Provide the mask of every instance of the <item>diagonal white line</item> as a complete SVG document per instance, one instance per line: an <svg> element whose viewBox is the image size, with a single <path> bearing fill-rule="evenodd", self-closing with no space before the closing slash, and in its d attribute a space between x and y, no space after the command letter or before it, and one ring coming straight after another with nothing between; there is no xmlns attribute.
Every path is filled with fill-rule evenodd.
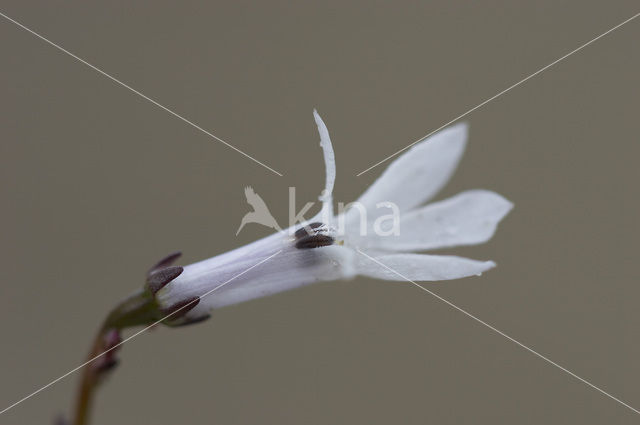
<svg viewBox="0 0 640 425"><path fill-rule="evenodd" d="M232 145L224 140L168 108L109 74L86 61L60 46L19 22L0 12L1 16L52 46L82 63L97 72L108 78L114 82L127 89L186 123L203 133L220 142L249 159L280 176L284 175Z"/></svg>
<svg viewBox="0 0 640 425"><path fill-rule="evenodd" d="M202 299L237 278L274 257L282 252L282 250L280 250L250 267L242 272L234 276L230 279L208 291L198 298L188 303L157 321L135 333L109 349L99 354L61 376L55 379L37 390L17 401L0 411L0 415L32 397L70 375L94 361L109 352L115 349L144 332L157 325L161 322Z"/></svg>
<svg viewBox="0 0 640 425"><path fill-rule="evenodd" d="M369 167L356 175L358 177L374 168L408 149L414 145L469 114L525 82L548 69L563 60L593 43L603 37L612 32L636 18L640 16L640 12L639 12L626 20L575 49L521 80L498 93L446 123L410 144Z"/></svg>
<svg viewBox="0 0 640 425"><path fill-rule="evenodd" d="M640 414L640 411L612 395L560 365L503 332L449 301L435 293L429 290L410 279L404 276L400 273L358 249L359 253L383 267L405 280L411 283L420 289L426 292L472 319L502 336L552 365L556 367L594 389L638 414Z"/></svg>

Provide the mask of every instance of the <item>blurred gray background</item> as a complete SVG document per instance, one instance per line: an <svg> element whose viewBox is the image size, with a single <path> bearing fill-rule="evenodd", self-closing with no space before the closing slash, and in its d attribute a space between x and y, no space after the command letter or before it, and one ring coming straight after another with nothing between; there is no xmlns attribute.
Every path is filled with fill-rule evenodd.
<svg viewBox="0 0 640 425"><path fill-rule="evenodd" d="M180 248L184 264L218 254L268 234L268 229L252 224L234 237L241 218L248 210L242 187L252 185L283 223L287 216L287 186L297 186L299 205L316 198L323 184L324 170L311 111L316 106L330 129L339 165L335 201L353 201L385 168L381 166L360 177L354 175L638 12L637 1L449 2L134 2L4 2L1 11L283 173L280 178L0 17L1 76L0 95L1 167L0 400L3 408L82 363L92 335L110 306L142 284L146 268L166 254ZM99 393L94 424L425 424L623 424L638 423L640 416L411 285L360 279L319 285L219 310L208 323L178 330L162 328L141 335L123 346L121 367ZM498 268L480 277L428 285L430 289L638 409L640 405L638 223L640 26L640 19L625 26L467 116L472 136L459 170L439 199L471 187L495 190L516 203L490 244L455 250L456 254L497 261ZM79 374L72 375L1 416L2 424L49 424L58 413L68 413Z"/></svg>

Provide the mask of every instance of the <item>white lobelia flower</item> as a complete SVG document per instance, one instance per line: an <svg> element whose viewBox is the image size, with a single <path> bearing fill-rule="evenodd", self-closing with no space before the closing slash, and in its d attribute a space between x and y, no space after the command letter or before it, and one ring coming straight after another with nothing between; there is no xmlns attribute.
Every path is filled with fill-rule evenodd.
<svg viewBox="0 0 640 425"><path fill-rule="evenodd" d="M320 135L326 169L325 190L321 194L322 211L313 219L229 252L183 267L167 267L175 258L162 262L152 271L156 276L150 286L162 311L170 312L191 302L187 313L173 320L173 324L189 323L208 317L210 310L322 281L346 279L361 275L388 280L438 281L478 275L496 265L491 261L479 261L455 256L418 254L414 252L457 246L484 243L492 237L498 223L512 208L512 203L496 193L485 190L466 191L448 199L422 206L442 188L452 175L464 151L467 137L467 124L458 124L441 131L415 145L392 163L384 172L347 211L334 214L332 196L336 173L334 153L326 126L315 110L314 116ZM395 221L383 220L384 206L391 206L398 214Z"/></svg>

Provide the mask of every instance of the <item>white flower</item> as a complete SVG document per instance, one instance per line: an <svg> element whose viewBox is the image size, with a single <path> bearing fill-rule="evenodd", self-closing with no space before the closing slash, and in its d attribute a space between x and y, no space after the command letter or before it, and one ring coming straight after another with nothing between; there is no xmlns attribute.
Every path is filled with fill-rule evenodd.
<svg viewBox="0 0 640 425"><path fill-rule="evenodd" d="M497 224L512 209L512 203L496 193L485 190L467 191L445 200L422 206L442 188L452 175L465 148L467 133L466 123L452 126L418 143L394 161L358 200L356 206L339 215L334 215L332 195L336 172L334 155L328 131L320 116L314 110L314 116L319 130L326 168L325 188L320 199L323 204L322 211L313 219L234 250L185 267L179 275L156 292L156 300L166 312L200 296L200 302L178 321L190 321L207 316L210 310L318 282L345 279L360 275L389 280L404 280L400 276L417 281L430 281L454 279L480 274L496 265L491 261L478 261L454 256L418 254L413 252L486 242L494 234ZM379 207L381 203L396 205L399 213L399 231L389 235L389 223L379 225L378 232L373 231L375 220L388 210ZM367 216L363 226L359 216L364 210Z"/></svg>

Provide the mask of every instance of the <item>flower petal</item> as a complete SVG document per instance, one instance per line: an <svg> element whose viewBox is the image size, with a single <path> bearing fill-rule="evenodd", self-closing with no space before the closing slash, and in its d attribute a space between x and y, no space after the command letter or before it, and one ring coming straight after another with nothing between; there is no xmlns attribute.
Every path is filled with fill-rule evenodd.
<svg viewBox="0 0 640 425"><path fill-rule="evenodd" d="M467 123L459 123L441 131L415 145L389 165L383 173L365 192L358 200L367 210L369 220L381 214L376 208L376 204L382 202L391 202L396 204L401 211L406 211L429 200L446 184L455 170L465 148L467 136Z"/></svg>
<svg viewBox="0 0 640 425"><path fill-rule="evenodd" d="M157 292L156 297L161 307L170 306L192 297L201 297L199 304L187 314L188 318L195 318L206 314L213 308L217 308L273 294L315 282L347 278L353 274L351 260L354 254L352 250L337 245L307 249L297 249L286 230L272 235L245 246L218 256L184 267L183 273Z"/></svg>
<svg viewBox="0 0 640 425"><path fill-rule="evenodd" d="M512 208L513 204L499 194L485 190L472 190L463 192L451 198L425 206L401 216L398 235L380 236L376 242L377 248L399 251L410 251L436 249L464 245L470 245L483 243L489 240L495 232L497 225Z"/></svg>
<svg viewBox="0 0 640 425"><path fill-rule="evenodd" d="M266 296L293 289L313 283L348 278L344 273L348 259L353 253L345 248L337 246L329 246L321 248L303 250L285 251L273 258L273 262L266 262L240 278L236 285L231 281L228 288L221 288L219 293L212 293L210 299L205 298L201 301L210 309L222 307Z"/></svg>
<svg viewBox="0 0 640 425"><path fill-rule="evenodd" d="M496 266L493 261L480 261L454 256L426 255L409 253L405 254L383 254L373 255L360 251L357 267L358 273L365 276L386 280L401 281L405 280L418 281L432 281L456 279L474 275L478 275Z"/></svg>

